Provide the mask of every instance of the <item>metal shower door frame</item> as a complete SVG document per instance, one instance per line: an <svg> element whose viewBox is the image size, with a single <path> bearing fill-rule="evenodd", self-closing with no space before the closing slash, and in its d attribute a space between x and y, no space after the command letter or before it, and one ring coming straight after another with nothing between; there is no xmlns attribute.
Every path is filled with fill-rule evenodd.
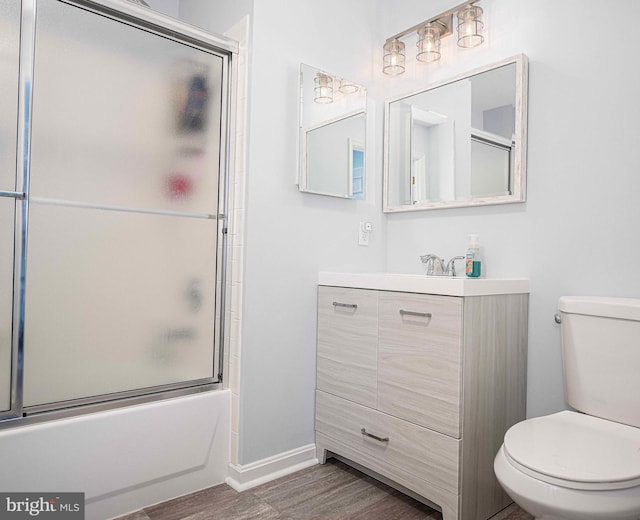
<svg viewBox="0 0 640 520"><path fill-rule="evenodd" d="M12 353L11 408L5 412L0 411L0 429L9 427L159 400L211 390L223 386L225 305L227 256L228 199L233 112L232 104L238 44L232 40L211 34L127 0L55 0L126 24L133 27L220 57L222 61L222 89L220 130L219 195L217 203L217 246L216 257L219 268L215 292L214 377L74 400L69 402L25 408L23 396L24 371L25 287L27 272L27 242L28 234L32 91L33 80L37 6L41 0L22 0L21 5L17 138L16 191L0 191L0 197L12 198L16 201L15 222Z"/></svg>

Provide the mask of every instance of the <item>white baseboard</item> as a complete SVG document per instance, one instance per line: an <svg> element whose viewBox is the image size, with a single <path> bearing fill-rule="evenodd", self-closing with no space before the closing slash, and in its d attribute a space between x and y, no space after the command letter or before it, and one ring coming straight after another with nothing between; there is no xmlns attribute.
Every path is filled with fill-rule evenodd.
<svg viewBox="0 0 640 520"><path fill-rule="evenodd" d="M245 465L239 465L229 464L229 475L225 481L228 485L237 491L241 492L289 474L306 468L318 464L315 444L311 444Z"/></svg>

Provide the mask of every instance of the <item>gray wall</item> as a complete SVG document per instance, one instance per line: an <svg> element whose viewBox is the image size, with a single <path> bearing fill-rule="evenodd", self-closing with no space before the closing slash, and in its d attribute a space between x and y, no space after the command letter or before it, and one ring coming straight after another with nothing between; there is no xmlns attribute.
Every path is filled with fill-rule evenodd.
<svg viewBox="0 0 640 520"><path fill-rule="evenodd" d="M484 250L488 277L525 277L531 280L528 411L531 417L564 408L559 329L552 321L558 297L565 294L640 296L640 277L633 275L632 259L640 254L636 225L640 220L640 185L637 116L640 112L640 70L636 66L634 34L622 27L609 27L606 39L593 37L575 17L587 22L610 18L610 6L594 0L536 0L482 0L488 34L484 46L470 50L458 50L452 37L443 42L443 59L436 63L415 65L413 40L407 43L407 74L393 78L381 75L381 48L385 38L455 5L458 0L433 0L426 9L424 0L295 1L261 0L252 8L252 30L248 201L241 404L240 461L241 465L314 442L313 423L315 374L316 284L318 270L422 272L418 255L431 252L448 257L464 252L467 233L479 233ZM521 52L530 58L529 113L528 201L523 204L382 216L381 209L383 100ZM369 87L368 174L366 203L298 193L295 185L298 69L301 62L347 77ZM182 0L180 14L220 33L240 17L233 2L221 3L215 18L203 23L205 2ZM374 230L369 248L356 245L359 220L373 221ZM634 0L617 0L615 7L628 20L640 15L640 3ZM242 3L241 10L250 11L251 2Z"/></svg>
<svg viewBox="0 0 640 520"><path fill-rule="evenodd" d="M316 284L318 270L381 270L384 262L380 186L373 174L367 183L368 201L354 201L299 193L294 183L296 172L298 78L301 61L364 85L372 84L371 53L372 28L376 15L368 0L314 2L310 1L260 0L254 6L250 106L250 128L247 235L241 389L240 463L244 464L314 442L314 415L316 308ZM357 246L358 224L362 219L373 222L370 247ZM377 160L368 152L366 158L369 165Z"/></svg>

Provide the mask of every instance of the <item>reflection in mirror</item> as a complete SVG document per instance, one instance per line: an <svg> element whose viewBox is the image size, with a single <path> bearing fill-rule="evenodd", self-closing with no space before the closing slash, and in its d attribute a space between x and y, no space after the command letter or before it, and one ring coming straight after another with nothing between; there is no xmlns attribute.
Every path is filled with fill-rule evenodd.
<svg viewBox="0 0 640 520"><path fill-rule="evenodd" d="M433 200L445 200L453 194L453 186L451 181L454 175L454 120L449 116L430 110L424 110L415 105L411 105L410 148L411 153L410 176L410 188L409 193L411 204L417 204L422 201Z"/></svg>
<svg viewBox="0 0 640 520"><path fill-rule="evenodd" d="M301 92L299 129L300 157L298 183L300 191L305 192L354 199L364 199L366 104L366 89L350 81L309 66L301 64L300 87Z"/></svg>
<svg viewBox="0 0 640 520"><path fill-rule="evenodd" d="M527 61L524 55L516 57L433 86L417 93L390 101L386 104L385 131L385 199L384 210L388 212L520 202L525 200L526 104Z"/></svg>

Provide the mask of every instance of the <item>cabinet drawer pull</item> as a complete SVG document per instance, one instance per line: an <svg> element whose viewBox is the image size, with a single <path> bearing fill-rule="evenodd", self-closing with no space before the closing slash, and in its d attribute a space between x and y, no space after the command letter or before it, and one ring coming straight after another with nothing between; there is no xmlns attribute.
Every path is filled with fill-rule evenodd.
<svg viewBox="0 0 640 520"><path fill-rule="evenodd" d="M361 434L362 434L369 437L381 442L389 442L389 438L388 436L383 438L367 432L365 428L361 428Z"/></svg>
<svg viewBox="0 0 640 520"><path fill-rule="evenodd" d="M422 317L426 318L430 318L432 317L432 313L428 312L417 312L400 309L399 313L403 316L407 315L410 316Z"/></svg>
<svg viewBox="0 0 640 520"><path fill-rule="evenodd" d="M346 308L357 309L358 305L356 304L350 304L342 303L334 301L333 304L334 307L339 307Z"/></svg>

